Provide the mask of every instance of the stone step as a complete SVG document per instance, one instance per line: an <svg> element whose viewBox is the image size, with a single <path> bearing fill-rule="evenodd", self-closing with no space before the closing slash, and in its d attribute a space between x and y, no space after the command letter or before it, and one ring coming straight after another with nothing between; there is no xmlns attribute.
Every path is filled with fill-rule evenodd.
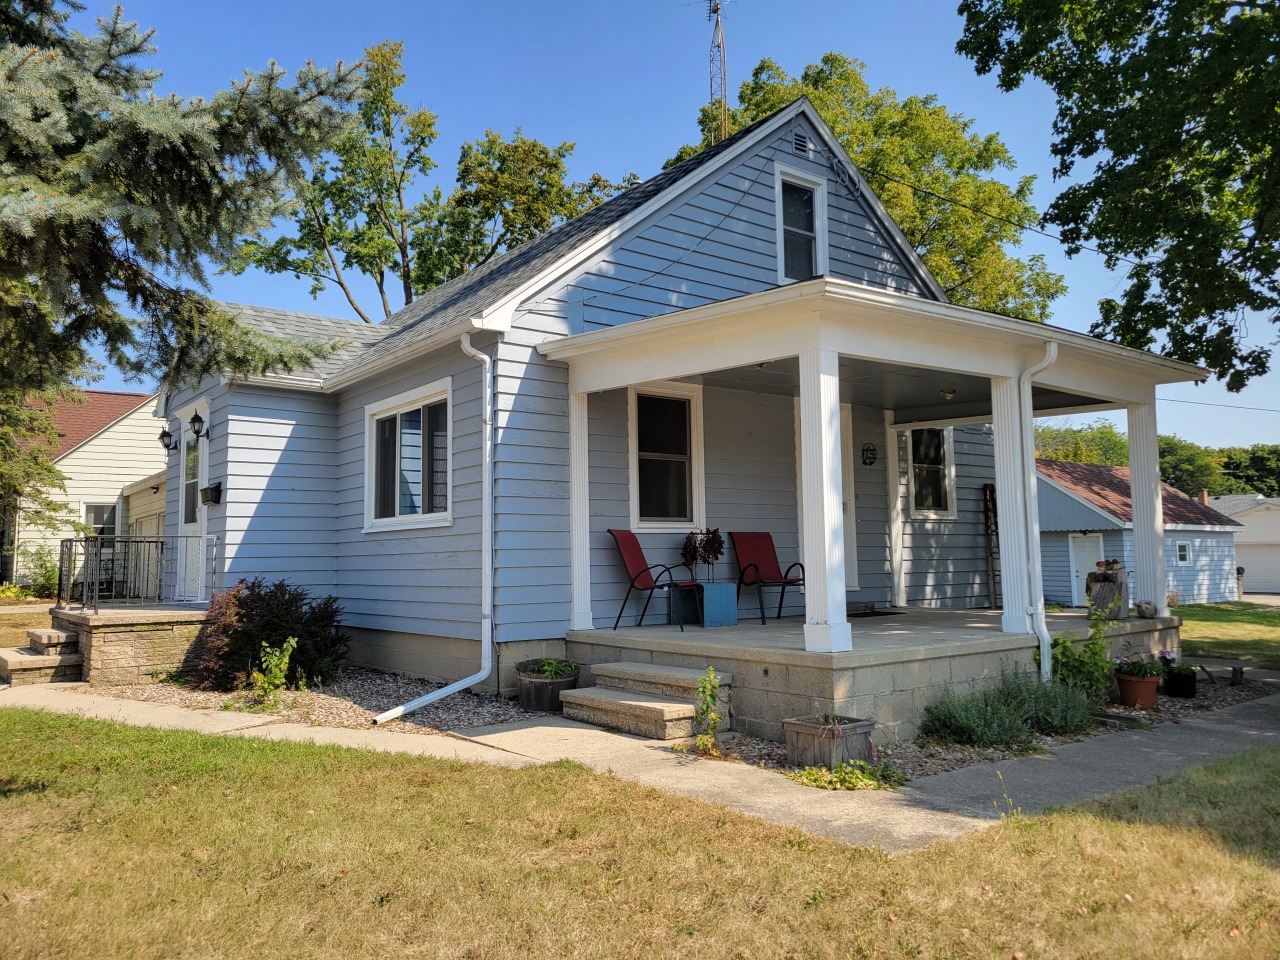
<svg viewBox="0 0 1280 960"><path fill-rule="evenodd" d="M697 698L699 681L705 676L706 670L630 662L591 664L591 672L598 686L651 694L693 701ZM719 703L727 703L732 682L732 674L717 672Z"/></svg>
<svg viewBox="0 0 1280 960"><path fill-rule="evenodd" d="M663 740L686 738L694 735L694 704L687 700L608 687L597 686L560 692L560 697L565 717L654 739Z"/></svg>
<svg viewBox="0 0 1280 960"><path fill-rule="evenodd" d="M30 643L30 647L39 653L52 655L71 654L76 654L80 652L78 635L65 630L50 628L27 629L27 637Z"/></svg>
<svg viewBox="0 0 1280 960"><path fill-rule="evenodd" d="M0 649L0 683L9 683L15 685L54 682L79 682L82 678L83 655L79 654L43 654L32 648Z"/></svg>

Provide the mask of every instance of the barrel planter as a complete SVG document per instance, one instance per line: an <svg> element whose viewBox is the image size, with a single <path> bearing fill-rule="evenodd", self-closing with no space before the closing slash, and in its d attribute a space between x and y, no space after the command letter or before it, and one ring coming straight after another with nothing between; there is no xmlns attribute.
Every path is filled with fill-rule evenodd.
<svg viewBox="0 0 1280 960"><path fill-rule="evenodd" d="M534 712L561 712L560 692L576 688L580 673L580 668L576 668L569 674L560 678L553 679L545 677L538 669L540 659L535 658L521 661L515 664L519 699L522 709Z"/></svg>

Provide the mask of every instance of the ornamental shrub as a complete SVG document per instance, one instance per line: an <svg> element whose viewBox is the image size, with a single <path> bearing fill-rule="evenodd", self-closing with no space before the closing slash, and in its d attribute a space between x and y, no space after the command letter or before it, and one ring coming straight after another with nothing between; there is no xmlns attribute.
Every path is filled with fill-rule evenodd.
<svg viewBox="0 0 1280 960"><path fill-rule="evenodd" d="M296 638L296 646L288 660L287 682L290 687L330 683L340 672L346 661L350 639L341 626L342 609L333 595L317 601L303 588L282 580L269 585L260 577L241 582L213 600L207 613L204 632L188 666L189 682L197 689L228 691L245 688L254 672L263 670L262 650L281 651L290 638Z"/></svg>
<svg viewBox="0 0 1280 960"><path fill-rule="evenodd" d="M1031 672L1004 669L997 688L960 696L948 688L938 702L926 708L920 734L923 739L988 747L1024 749L1030 745L1035 734L1060 735L1080 732L1092 723L1090 702L1082 690L1057 681L1043 683Z"/></svg>
<svg viewBox="0 0 1280 960"><path fill-rule="evenodd" d="M26 586L32 596L39 598L52 598L56 596L59 582L59 561L57 553L51 545L43 543L35 546L24 546L20 552L28 581Z"/></svg>

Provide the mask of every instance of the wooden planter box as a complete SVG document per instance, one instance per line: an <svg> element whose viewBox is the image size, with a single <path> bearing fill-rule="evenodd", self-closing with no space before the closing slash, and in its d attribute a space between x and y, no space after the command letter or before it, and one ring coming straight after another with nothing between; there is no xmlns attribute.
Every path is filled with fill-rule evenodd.
<svg viewBox="0 0 1280 960"><path fill-rule="evenodd" d="M870 734L875 725L873 720L839 716L822 715L783 720L789 764L799 767L822 766L833 770L839 763L857 760L873 762Z"/></svg>

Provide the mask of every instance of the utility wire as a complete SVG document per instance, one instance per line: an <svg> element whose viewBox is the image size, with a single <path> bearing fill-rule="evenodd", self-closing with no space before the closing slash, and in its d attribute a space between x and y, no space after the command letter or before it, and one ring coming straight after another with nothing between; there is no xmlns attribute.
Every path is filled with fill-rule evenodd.
<svg viewBox="0 0 1280 960"><path fill-rule="evenodd" d="M1040 228L980 209L912 183L891 176L872 167L858 166L858 170L864 173L870 173L883 179L892 182L946 203L962 208L979 215L1008 224L1020 230L1029 231L1064 244L1066 243L1061 236ZM1116 254L1108 254L1097 248L1082 244L1076 244L1080 249L1124 262L1134 266L1140 266L1141 262Z"/></svg>
<svg viewBox="0 0 1280 960"><path fill-rule="evenodd" d="M1168 402L1189 404L1257 412L1280 413L1280 409L1267 408L1216 403L1201 401L1175 399L1171 398L1163 398L1157 397L1158 402Z"/></svg>

